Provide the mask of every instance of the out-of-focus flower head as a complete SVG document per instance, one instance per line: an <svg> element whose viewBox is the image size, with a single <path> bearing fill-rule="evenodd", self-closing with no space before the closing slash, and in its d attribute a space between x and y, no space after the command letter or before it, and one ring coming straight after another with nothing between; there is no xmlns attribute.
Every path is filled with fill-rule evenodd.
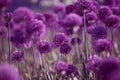
<svg viewBox="0 0 120 80"><path fill-rule="evenodd" d="M113 15L109 16L106 20L108 21L105 22L106 26L106 27L114 29L113 28L119 27L120 22L118 21L120 21L119 16Z"/></svg>
<svg viewBox="0 0 120 80"><path fill-rule="evenodd" d="M53 43L54 47L60 47L60 44L61 46L64 42L65 43L69 42L69 38L67 37L68 36L63 33L57 33L53 38Z"/></svg>
<svg viewBox="0 0 120 80"><path fill-rule="evenodd" d="M113 48L114 45L112 41L105 39L97 39L99 40L95 41L94 46L95 51L99 53L105 51L111 52Z"/></svg>
<svg viewBox="0 0 120 80"><path fill-rule="evenodd" d="M86 24L89 25L94 25L96 23L97 19L97 14L93 12L88 12L90 13L86 13Z"/></svg>
<svg viewBox="0 0 120 80"><path fill-rule="evenodd" d="M31 46L32 42L31 36L25 32L20 30L16 30L12 33L11 37L11 41L15 47L20 48L27 48Z"/></svg>
<svg viewBox="0 0 120 80"><path fill-rule="evenodd" d="M36 38L37 37L38 38L44 35L46 30L46 26L45 25L41 20L34 19L32 20L31 20L28 26L27 28L26 26L26 30L28 34L32 35L32 37Z"/></svg>
<svg viewBox="0 0 120 80"><path fill-rule="evenodd" d="M59 49L60 53L63 54L69 54L70 53L72 49L70 45L67 43L65 43L61 45Z"/></svg>
<svg viewBox="0 0 120 80"><path fill-rule="evenodd" d="M91 35L94 40L107 38L107 32L105 28L101 26L97 26L93 28L91 32Z"/></svg>
<svg viewBox="0 0 120 80"><path fill-rule="evenodd" d="M69 64L63 61L58 61L55 65L55 69L54 67L55 72L59 74L64 76L65 75L67 70L69 66Z"/></svg>
<svg viewBox="0 0 120 80"><path fill-rule="evenodd" d="M120 7L116 6L115 6L111 8L114 15L115 15L119 16L120 14Z"/></svg>
<svg viewBox="0 0 120 80"><path fill-rule="evenodd" d="M42 13L35 13L35 19L40 20L44 22L46 21L46 19Z"/></svg>
<svg viewBox="0 0 120 80"><path fill-rule="evenodd" d="M100 63L99 70L99 76L100 74L103 79L101 80L107 80L105 78L111 73L115 70L119 69L120 67L120 62L117 58L113 57L109 57L107 58L101 61L103 62ZM110 77L110 76L109 75L109 77Z"/></svg>
<svg viewBox="0 0 120 80"><path fill-rule="evenodd" d="M20 80L20 76L19 73L15 67L11 65L7 64L1 64L0 67L0 80Z"/></svg>
<svg viewBox="0 0 120 80"><path fill-rule="evenodd" d="M112 10L107 6L101 6L98 12L98 16L101 21L106 22L108 20L106 20L111 14L112 16Z"/></svg>
<svg viewBox="0 0 120 80"><path fill-rule="evenodd" d="M92 55L94 56L90 56L87 62L87 69L90 71L96 71L94 72L98 71L99 65L102 60L102 58L97 55Z"/></svg>
<svg viewBox="0 0 120 80"><path fill-rule="evenodd" d="M45 40L40 40L37 45L38 51L39 49L40 54L44 54L48 53L52 50L52 46L51 43Z"/></svg>
<svg viewBox="0 0 120 80"><path fill-rule="evenodd" d="M22 62L24 59L24 53L22 51L16 50L12 53L11 59L12 57L12 61L18 62Z"/></svg>
<svg viewBox="0 0 120 80"><path fill-rule="evenodd" d="M30 20L34 18L34 15L33 10L32 12L29 8L25 7L20 7L16 9L13 13L13 21L17 24L22 24L27 25Z"/></svg>
<svg viewBox="0 0 120 80"><path fill-rule="evenodd" d="M72 13L74 10L74 5L72 4L70 4L66 6L65 10L66 14Z"/></svg>

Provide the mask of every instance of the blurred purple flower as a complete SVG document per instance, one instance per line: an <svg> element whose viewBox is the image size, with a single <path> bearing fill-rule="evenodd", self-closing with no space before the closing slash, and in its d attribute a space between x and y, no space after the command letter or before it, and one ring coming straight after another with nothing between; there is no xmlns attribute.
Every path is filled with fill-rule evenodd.
<svg viewBox="0 0 120 80"><path fill-rule="evenodd" d="M20 76L17 70L14 66L7 64L1 64L0 67L0 80L21 80L20 77Z"/></svg>
<svg viewBox="0 0 120 80"><path fill-rule="evenodd" d="M12 4L13 0L0 0L0 9L10 6Z"/></svg>
<svg viewBox="0 0 120 80"><path fill-rule="evenodd" d="M70 53L72 49L70 45L66 43L65 43L61 45L59 49L60 53L63 54L69 54Z"/></svg>
<svg viewBox="0 0 120 80"><path fill-rule="evenodd" d="M40 40L37 45L38 51L39 49L40 54L44 54L48 53L52 50L52 46L51 43L45 40Z"/></svg>
<svg viewBox="0 0 120 80"><path fill-rule="evenodd" d="M95 41L94 46L95 51L101 53L99 52L106 51L111 52L112 50L114 45L113 42L106 39L97 39L99 40Z"/></svg>

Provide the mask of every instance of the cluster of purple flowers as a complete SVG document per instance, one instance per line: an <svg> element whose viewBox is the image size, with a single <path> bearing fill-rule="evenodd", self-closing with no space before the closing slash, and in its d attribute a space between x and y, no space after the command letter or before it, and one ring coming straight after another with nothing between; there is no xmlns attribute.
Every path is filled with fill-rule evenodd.
<svg viewBox="0 0 120 80"><path fill-rule="evenodd" d="M119 44L120 39L119 35L120 31L120 1L118 0L77 0L77 1L67 5L63 3L55 5L51 10L46 11L42 12L38 12L30 9L26 7L19 7L12 12L7 12L6 8L11 5L13 0L0 0L0 56L0 80L120 80L120 60L119 56L120 48L120 42Z"/></svg>

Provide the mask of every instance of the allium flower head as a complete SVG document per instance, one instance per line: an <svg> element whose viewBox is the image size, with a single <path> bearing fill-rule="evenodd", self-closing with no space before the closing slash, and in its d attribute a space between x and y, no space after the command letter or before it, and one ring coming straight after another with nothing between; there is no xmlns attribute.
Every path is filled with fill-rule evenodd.
<svg viewBox="0 0 120 80"><path fill-rule="evenodd" d="M116 6L111 8L114 15L115 15L119 16L120 14L120 7Z"/></svg>
<svg viewBox="0 0 120 80"><path fill-rule="evenodd" d="M61 3L54 6L54 12L56 13L60 13L64 14L65 12L65 5Z"/></svg>
<svg viewBox="0 0 120 80"><path fill-rule="evenodd" d="M60 61L56 63L55 68L55 72L59 73L57 74L65 75L67 70L69 66L69 64L65 62L61 61Z"/></svg>
<svg viewBox="0 0 120 80"><path fill-rule="evenodd" d="M77 1L74 5L74 10L77 14L82 15L83 15L84 12L89 12L94 10L94 8L93 10L94 6L91 0L79 0L81 1Z"/></svg>
<svg viewBox="0 0 120 80"><path fill-rule="evenodd" d="M72 13L74 9L74 5L72 4L70 4L66 6L65 10L66 14Z"/></svg>
<svg viewBox="0 0 120 80"><path fill-rule="evenodd" d="M13 52L11 58L12 56L12 61L18 62L22 62L24 59L24 53L21 51L17 50Z"/></svg>
<svg viewBox="0 0 120 80"><path fill-rule="evenodd" d="M99 65L102 60L102 58L101 58L97 55L92 55L94 56L90 56L87 62L87 69L90 71L98 71Z"/></svg>
<svg viewBox="0 0 120 80"><path fill-rule="evenodd" d="M91 35L93 39L97 40L98 39L102 39L107 38L107 32L105 28L101 26L97 26L93 28L91 32Z"/></svg>
<svg viewBox="0 0 120 80"><path fill-rule="evenodd" d="M93 12L90 12L86 14L86 24L89 25L93 25L97 20L97 14Z"/></svg>
<svg viewBox="0 0 120 80"><path fill-rule="evenodd" d="M114 29L112 28L114 28L118 27L120 23L118 22L120 21L119 17L115 15L113 15L109 16L106 20L107 20L105 24L106 24L106 27Z"/></svg>
<svg viewBox="0 0 120 80"><path fill-rule="evenodd" d="M104 59L101 63L99 67L99 74L102 76L103 80L112 72L115 70L119 69L120 67L120 61L114 57L109 57L105 59Z"/></svg>
<svg viewBox="0 0 120 80"><path fill-rule="evenodd" d="M43 14L41 13L35 13L35 19L40 20L44 22L46 21L46 20Z"/></svg>
<svg viewBox="0 0 120 80"><path fill-rule="evenodd" d="M106 51L111 52L113 48L114 45L113 42L106 39L97 39L99 40L95 41L94 46L95 51L98 52Z"/></svg>
<svg viewBox="0 0 120 80"><path fill-rule="evenodd" d="M69 44L65 43L61 45L59 51L60 49L60 53L63 54L69 54L70 53L72 48L71 47Z"/></svg>
<svg viewBox="0 0 120 80"><path fill-rule="evenodd" d="M45 25L41 20L40 20L35 19L31 20L29 25L26 29L28 34L34 35L32 36L34 37L39 37L43 36L46 30L46 26Z"/></svg>
<svg viewBox="0 0 120 80"><path fill-rule="evenodd" d="M112 16L112 10L107 6L101 6L101 7L98 12L98 17L99 17L101 21L106 22L107 16L108 18L111 14Z"/></svg>
<svg viewBox="0 0 120 80"><path fill-rule="evenodd" d="M1 64L0 67L0 80L20 80L20 76L17 70L14 66L7 64Z"/></svg>
<svg viewBox="0 0 120 80"><path fill-rule="evenodd" d="M63 33L58 33L54 36L53 41L53 43L54 47L58 47L64 43L68 42L69 40L67 36Z"/></svg>
<svg viewBox="0 0 120 80"><path fill-rule="evenodd" d="M45 40L40 40L37 45L37 47L41 55L42 54L49 53L52 49L52 47L50 43L51 42L49 42Z"/></svg>
<svg viewBox="0 0 120 80"><path fill-rule="evenodd" d="M13 13L13 21L16 23L22 23L26 24L27 23L32 19L34 18L34 13L28 8L24 7L20 7L16 9Z"/></svg>

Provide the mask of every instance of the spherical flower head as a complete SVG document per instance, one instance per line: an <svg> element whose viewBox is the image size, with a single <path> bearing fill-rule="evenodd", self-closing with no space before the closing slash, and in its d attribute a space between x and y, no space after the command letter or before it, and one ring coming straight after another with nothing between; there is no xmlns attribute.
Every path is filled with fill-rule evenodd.
<svg viewBox="0 0 120 80"><path fill-rule="evenodd" d="M55 5L53 10L54 10L55 13L60 13L64 14L65 12L65 5L61 3L60 3L56 5Z"/></svg>
<svg viewBox="0 0 120 80"><path fill-rule="evenodd" d="M52 46L51 46L50 42L49 42L45 40L40 40L37 45L38 51L39 49L40 54L44 54L48 53L52 50Z"/></svg>
<svg viewBox="0 0 120 80"><path fill-rule="evenodd" d="M105 39L97 39L99 40L95 41L94 46L95 51L99 53L105 51L111 52L113 48L114 45L112 41Z"/></svg>
<svg viewBox="0 0 120 80"><path fill-rule="evenodd" d="M69 64L68 68L66 72L66 76L72 77L70 76L76 77L74 76L78 75L78 69L74 66L70 64Z"/></svg>
<svg viewBox="0 0 120 80"><path fill-rule="evenodd" d="M68 14L65 18L66 24L70 24L70 23L75 25L73 26L81 26L83 24L82 17L81 17L78 15L74 13L70 13L72 14Z"/></svg>
<svg viewBox="0 0 120 80"><path fill-rule="evenodd" d="M58 33L54 36L53 41L54 48L55 47L60 47L60 45L62 45L64 43L68 42L69 40L67 36L63 33Z"/></svg>
<svg viewBox="0 0 120 80"><path fill-rule="evenodd" d="M31 34L33 38L34 37L40 37L44 35L46 30L46 27L44 23L43 22L43 21L35 19L34 19L30 21L30 23L26 29L28 34Z"/></svg>
<svg viewBox="0 0 120 80"><path fill-rule="evenodd" d="M99 64L102 60L102 58L97 55L92 55L94 56L90 56L87 62L87 69L90 71L98 71Z"/></svg>
<svg viewBox="0 0 120 80"><path fill-rule="evenodd" d="M113 28L111 29L115 28L119 26L119 20L120 22L119 16L113 15L109 16L106 20L107 20L105 24L106 24L106 27L111 28Z"/></svg>
<svg viewBox="0 0 120 80"><path fill-rule="evenodd" d="M106 22L107 20L106 21L107 17L110 17L108 16L112 15L112 10L107 6L101 6L101 7L98 12L98 17L99 17L101 21Z"/></svg>
<svg viewBox="0 0 120 80"><path fill-rule="evenodd" d="M66 43L65 43L61 45L59 49L60 53L63 54L69 54L70 53L72 49L70 45Z"/></svg>
<svg viewBox="0 0 120 80"><path fill-rule="evenodd" d="M34 13L28 8L24 7L20 7L16 9L13 13L13 21L18 24L22 24L20 23L24 24L27 24L30 20L34 18Z"/></svg>
<svg viewBox="0 0 120 80"><path fill-rule="evenodd" d="M35 19L40 20L44 22L46 21L46 20L43 14L41 13L35 13L34 16L35 14Z"/></svg>
<svg viewBox="0 0 120 80"><path fill-rule="evenodd" d="M69 64L63 61L58 61L55 66L55 70L54 68L55 72L57 72L58 74L65 75L67 70L69 66Z"/></svg>
<svg viewBox="0 0 120 80"><path fill-rule="evenodd" d="M103 5L112 6L114 5L115 1L116 0L104 0L103 3Z"/></svg>
<svg viewBox="0 0 120 80"><path fill-rule="evenodd" d="M31 41L32 39L30 38L32 37L27 34L26 33L26 32L19 30L15 30L11 36L11 41L15 47L20 48L27 48L32 45L31 44L32 42ZM27 46L28 45L30 46Z"/></svg>
<svg viewBox="0 0 120 80"><path fill-rule="evenodd" d="M86 24L89 25L94 25L96 23L97 19L97 14L94 12L88 12L90 13L86 13Z"/></svg>
<svg viewBox="0 0 120 80"><path fill-rule="evenodd" d="M3 38L7 38L8 36L8 32L6 27L2 27L1 25L0 30L0 37Z"/></svg>
<svg viewBox="0 0 120 80"><path fill-rule="evenodd" d="M13 52L11 58L12 56L12 61L18 62L22 62L24 59L24 53L18 50L16 50Z"/></svg>
<svg viewBox="0 0 120 80"><path fill-rule="evenodd" d="M107 38L107 32L105 28L101 26L97 26L93 28L90 34L91 34L91 35L94 40Z"/></svg>
<svg viewBox="0 0 120 80"><path fill-rule="evenodd" d="M81 43L81 39L79 37L75 37L71 39L71 44L74 45L78 44L79 46Z"/></svg>
<svg viewBox="0 0 120 80"><path fill-rule="evenodd" d="M46 24L48 28L53 29L55 29L57 26L59 19L57 14L51 12L50 12L43 13L44 16L46 20Z"/></svg>
<svg viewBox="0 0 120 80"><path fill-rule="evenodd" d="M13 0L0 0L0 9L2 9L2 8L10 6L12 4Z"/></svg>
<svg viewBox="0 0 120 80"><path fill-rule="evenodd" d="M105 59L101 62L101 63L99 67L99 74L102 76L103 80L105 79L103 78L106 78L109 74L115 70L116 70L120 68L120 61L114 57L109 57Z"/></svg>
<svg viewBox="0 0 120 80"><path fill-rule="evenodd" d="M79 0L81 1L77 1L74 5L74 12L80 15L83 15L84 12L88 12L93 11L94 6L92 2L93 1L87 0Z"/></svg>
<svg viewBox="0 0 120 80"><path fill-rule="evenodd" d="M0 80L20 80L20 76L17 70L14 66L7 64L1 64L0 67Z"/></svg>

